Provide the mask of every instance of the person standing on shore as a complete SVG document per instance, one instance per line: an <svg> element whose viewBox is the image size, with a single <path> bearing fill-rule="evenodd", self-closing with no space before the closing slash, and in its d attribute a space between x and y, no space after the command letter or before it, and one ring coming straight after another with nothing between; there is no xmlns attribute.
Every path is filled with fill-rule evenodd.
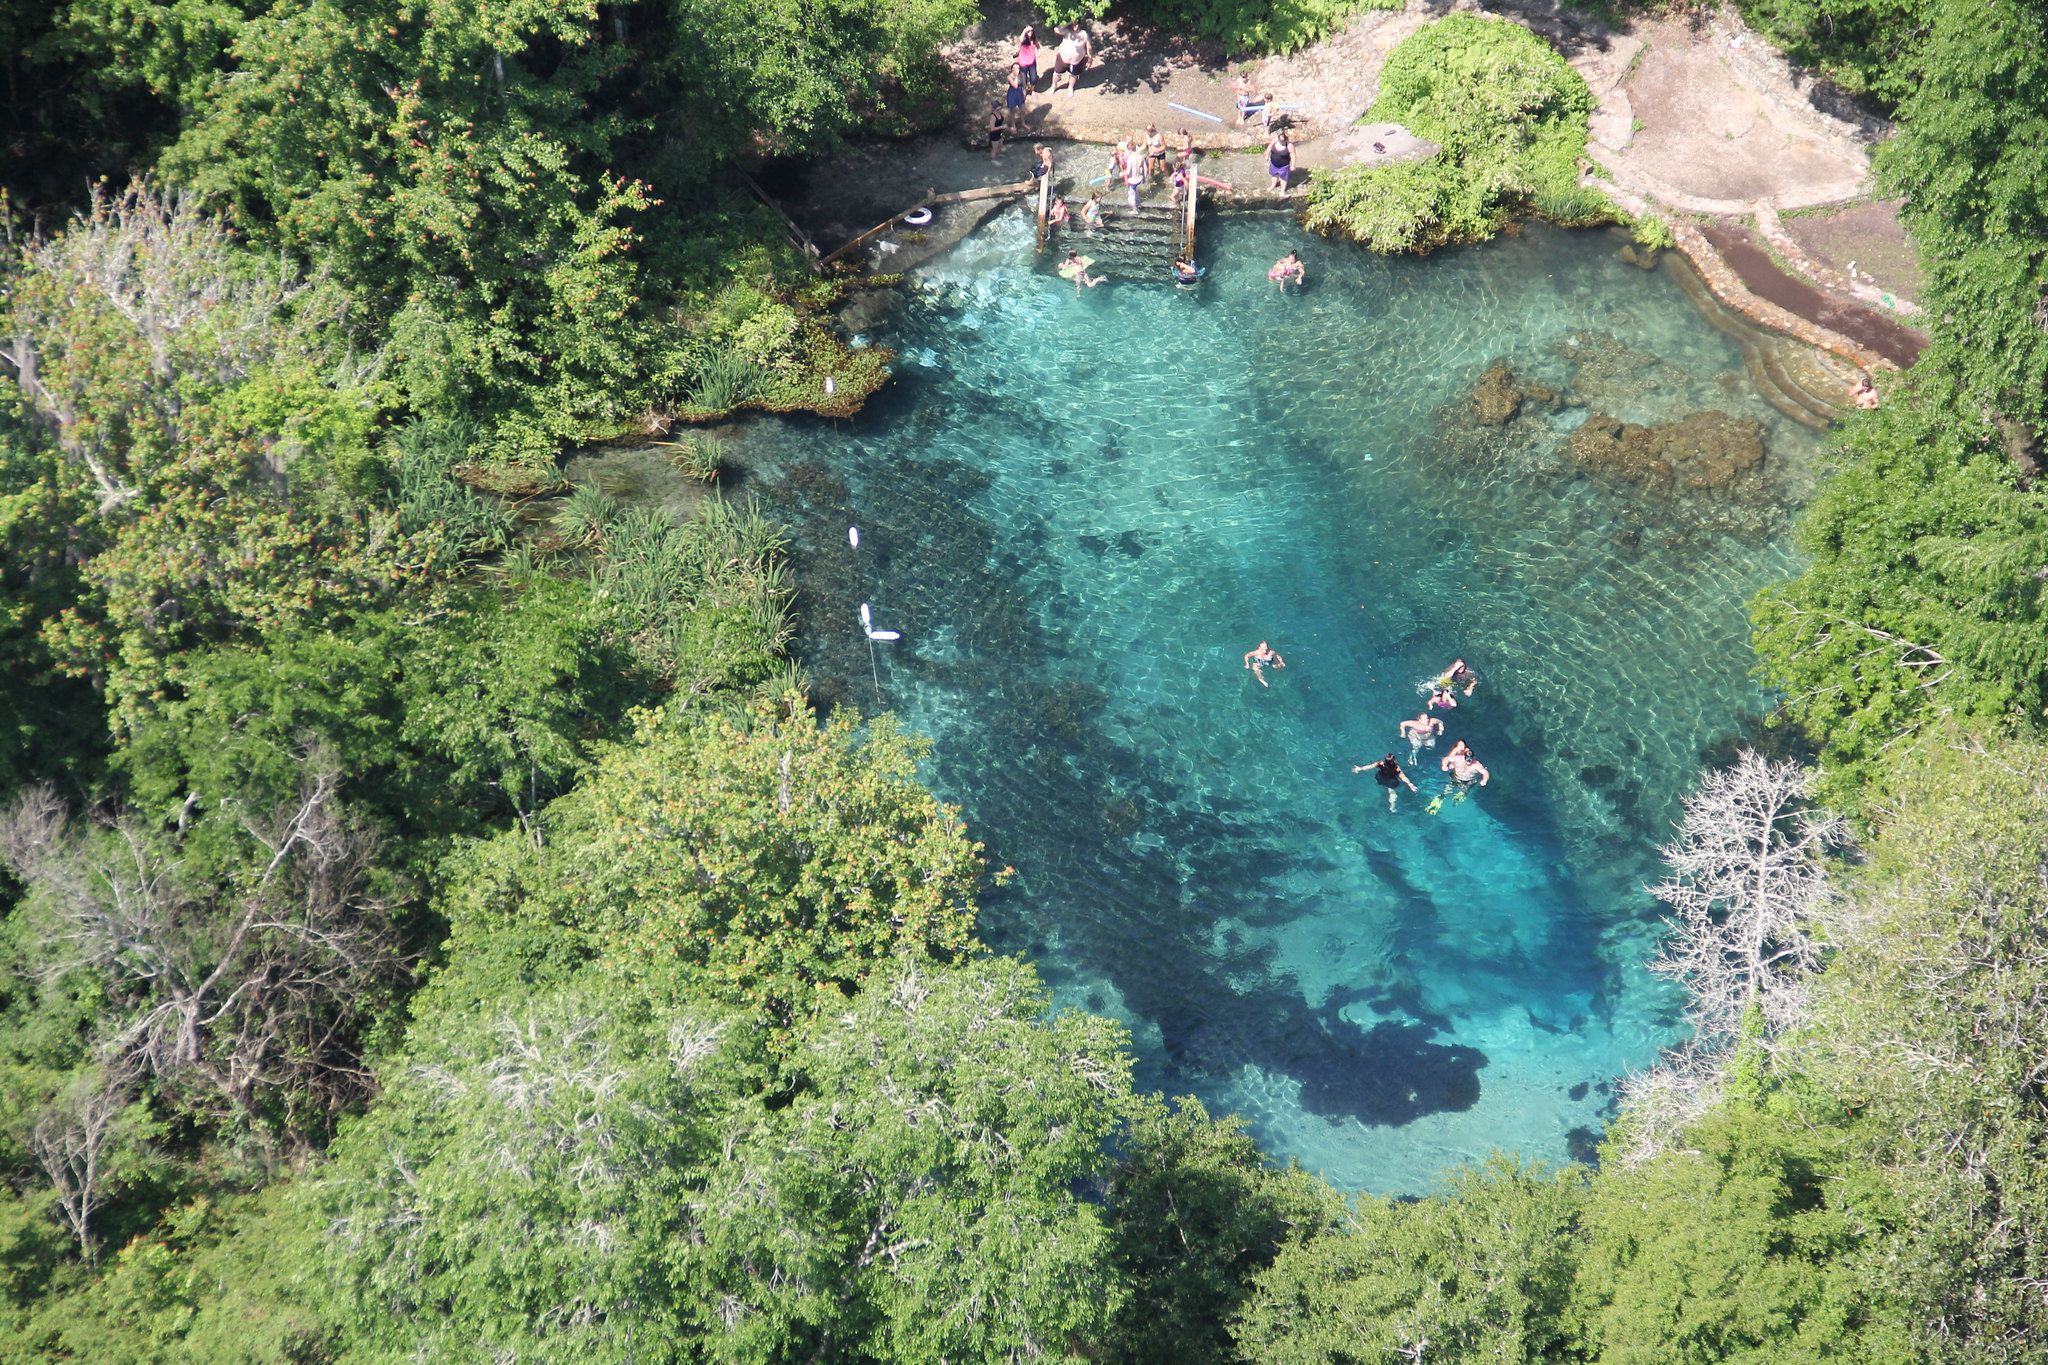
<svg viewBox="0 0 2048 1365"><path fill-rule="evenodd" d="M1293 166L1292 161L1293 151L1291 143L1284 132L1275 134L1267 149L1268 173L1273 182L1273 186L1283 197L1287 195Z"/></svg>
<svg viewBox="0 0 2048 1365"><path fill-rule="evenodd" d="M1035 90L1038 73L1038 49L1035 39L1035 29L1028 24L1020 33L1016 47L1015 68L1020 81L1029 89Z"/></svg>
<svg viewBox="0 0 2048 1365"><path fill-rule="evenodd" d="M1010 122L1020 133L1025 123L1025 112L1028 102L1028 95L1018 70L1013 68L1009 74L1004 103Z"/></svg>
<svg viewBox="0 0 2048 1365"><path fill-rule="evenodd" d="M1008 131L1005 114L1005 105L999 100L992 104L989 118L988 133L990 149L990 159L993 164L999 160Z"/></svg>
<svg viewBox="0 0 2048 1365"><path fill-rule="evenodd" d="M1047 92L1049 97L1059 90L1062 80L1066 83L1071 98L1077 91L1078 76L1085 65L1090 51L1089 42L1085 28L1077 22L1068 26L1056 51L1051 82Z"/></svg>

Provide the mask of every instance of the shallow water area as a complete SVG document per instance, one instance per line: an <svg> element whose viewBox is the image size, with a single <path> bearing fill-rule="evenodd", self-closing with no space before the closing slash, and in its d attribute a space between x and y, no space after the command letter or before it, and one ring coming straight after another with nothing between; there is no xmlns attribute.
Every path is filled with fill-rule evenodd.
<svg viewBox="0 0 2048 1365"><path fill-rule="evenodd" d="M1805 495L1816 439L1756 396L1735 346L1697 317L1672 279L1619 262L1609 235L1542 231L1420 260L1383 258L1304 235L1283 215L1205 219L1200 290L1123 279L1080 294L1033 255L1029 218L1005 214L920 273L884 342L901 352L897 381L857 422L761 421L740 444L751 482L797 530L803 651L823 699L893 710L935 742L927 777L1016 878L983 899L984 941L1035 958L1060 1004L1119 1016L1133 1031L1143 1084L1245 1114L1263 1145L1353 1189L1422 1191L1446 1168L1502 1148L1536 1161L1583 1155L1610 1113L1612 1079L1675 1037L1675 999L1643 969L1659 924L1642 886L1692 775L1754 725L1763 699L1747 675L1745 599L1792 569L1787 512ZM1424 702L1417 686L1460 655L1483 681L1444 721L1492 770L1489 785L1431 811L1442 747L1422 752L1393 812L1368 770ZM1308 287L1282 297L1264 272L1288 248L1307 261ZM1515 399L1483 421L1472 394L1496 360ZM1286 659L1262 687L1240 658L1263 638ZM1633 447L1627 432L1705 412L1722 414ZM902 640L870 645L857 615L862 602Z"/></svg>

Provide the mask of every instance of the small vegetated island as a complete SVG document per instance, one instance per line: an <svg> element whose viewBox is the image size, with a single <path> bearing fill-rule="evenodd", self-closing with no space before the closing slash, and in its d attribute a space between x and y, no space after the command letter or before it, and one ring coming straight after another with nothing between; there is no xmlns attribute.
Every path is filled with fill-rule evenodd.
<svg viewBox="0 0 2048 1365"><path fill-rule="evenodd" d="M1666 973L1689 991L1695 1040L1634 1085L1597 1168L1486 1163L1421 1199L1349 1197L1262 1156L1234 1119L1135 1089L1120 1027L1048 1006L1030 965L979 949L973 900L998 870L916 777L919 743L881 718L815 715L785 659L791 581L779 528L710 494L660 514L562 478L564 446L636 430L713 482L721 452L674 423L740 406L848 412L886 378L886 356L848 351L821 320L839 287L814 281L734 173L747 150L821 151L850 131L912 127L946 89L933 50L976 15L966 4L283 6L62 1L10 14L1 168L11 229L0 328L0 654L0 896L0 1358L22 1362L1559 1362L2038 1361L2048 1263L2047 513L2037 483L2048 392L2048 14L2023 0L1750 0L1750 20L1896 117L1877 166L1926 259L1931 351L1834 437L1834 472L1803 522L1807 569L1754 604L1759 667L1782 694L1783 750L1704 773L1668 851ZM1515 24L1454 15L1398 49L1373 111L1443 145L1437 159L1320 177L1308 220L1393 252L1479 239L1519 214L1592 218L1577 183L1588 93L1557 55ZM1338 13L1238 6L1185 20L1233 39L1290 41Z"/></svg>

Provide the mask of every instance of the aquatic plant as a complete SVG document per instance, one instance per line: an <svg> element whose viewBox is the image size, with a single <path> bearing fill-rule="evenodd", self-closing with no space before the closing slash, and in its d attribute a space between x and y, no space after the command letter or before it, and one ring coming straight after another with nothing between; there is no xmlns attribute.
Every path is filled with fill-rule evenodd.
<svg viewBox="0 0 2048 1365"><path fill-rule="evenodd" d="M502 549L511 539L512 519L500 503L460 483L450 472L471 440L466 425L435 427L415 420L397 433L396 496L401 528L412 534L437 525L443 528L452 547L460 554L481 554Z"/></svg>
<svg viewBox="0 0 2048 1365"><path fill-rule="evenodd" d="M666 458L671 467L688 477L708 483L716 479L723 463L725 448L723 441L713 435L687 437L682 441L662 443L667 453Z"/></svg>
<svg viewBox="0 0 2048 1365"><path fill-rule="evenodd" d="M553 524L554 530L571 544L590 544L602 536L611 520L618 515L620 504L612 495L594 484L582 484L575 487L557 510Z"/></svg>
<svg viewBox="0 0 2048 1365"><path fill-rule="evenodd" d="M1596 189L1575 185L1545 185L1537 187L1532 196L1532 207L1539 216L1556 225L1570 227L1595 226L1619 221L1622 217L1611 200Z"/></svg>
<svg viewBox="0 0 2048 1365"><path fill-rule="evenodd" d="M708 358L700 367L687 400L690 406L709 412L728 411L758 394L769 378L768 370L759 360L738 350L728 350Z"/></svg>
<svg viewBox="0 0 2048 1365"><path fill-rule="evenodd" d="M631 509L617 515L607 527L601 551L588 568L588 582L599 595L624 607L630 619L631 643L643 666L663 682L688 693L759 685L784 665L778 654L790 637L785 613L794 588L783 554L788 542L784 527L766 517L752 500L736 506L716 497L706 503L695 518L679 524L655 510Z"/></svg>
<svg viewBox="0 0 2048 1365"><path fill-rule="evenodd" d="M1658 250L1674 249L1677 245L1677 240L1671 226L1660 216L1653 212L1637 216L1629 225L1637 245Z"/></svg>

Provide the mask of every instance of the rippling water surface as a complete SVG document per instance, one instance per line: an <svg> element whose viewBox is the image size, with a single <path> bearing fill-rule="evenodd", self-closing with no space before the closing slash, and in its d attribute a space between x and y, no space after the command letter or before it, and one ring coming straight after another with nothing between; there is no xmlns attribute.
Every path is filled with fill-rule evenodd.
<svg viewBox="0 0 2048 1365"><path fill-rule="evenodd" d="M1197 294L1123 280L1081 296L1033 261L1028 220L1006 215L922 273L880 338L903 353L899 382L854 423L761 421L742 443L753 483L799 531L805 657L825 698L893 709L935 742L927 776L1017 878L984 901L983 938L1036 959L1062 1004L1118 1016L1132 1028L1145 1084L1246 1114L1261 1142L1348 1187L1407 1192L1496 1147L1554 1161L1583 1148L1609 1115L1610 1079L1673 1037L1673 998L1642 969L1658 924L1642 887L1690 775L1752 727L1762 699L1747 674L1743 601L1790 568L1784 512L1803 495L1815 439L1755 396L1734 345L1701 322L1671 279L1618 261L1612 236L1541 231L1423 260L1383 259L1302 235L1280 216L1204 224L1209 277ZM1728 486L1691 487L1691 464L1640 483L1571 454L1571 433L1591 415L1658 423L1706 410L1757 423L1766 458ZM1492 769L1491 786L1434 814L1405 792L1395 813L1361 765L1396 747L1396 723L1421 709L1416 682L1462 654L1484 683L1447 721ZM1493 359L1562 396L1497 427L1473 420L1472 387ZM1263 273L1290 246L1309 262L1308 289L1279 298ZM1262 638L1288 661L1263 689L1239 661ZM903 640L870 650L857 621L862 600ZM1436 752L1415 779L1437 791Z"/></svg>

